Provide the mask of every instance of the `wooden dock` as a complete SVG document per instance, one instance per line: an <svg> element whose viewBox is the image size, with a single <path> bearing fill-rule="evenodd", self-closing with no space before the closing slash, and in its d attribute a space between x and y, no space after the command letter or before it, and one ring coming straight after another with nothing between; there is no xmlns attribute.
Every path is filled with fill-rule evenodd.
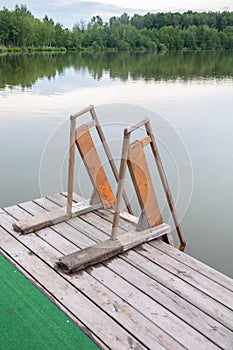
<svg viewBox="0 0 233 350"><path fill-rule="evenodd" d="M202 349L233 349L233 280L159 240L144 244L106 262L72 275L67 275L54 270L54 263L63 255L68 254L108 238L111 232L111 211L101 210L89 213L28 235L20 235L12 229L12 224L17 220L25 220L35 215L64 206L66 202L65 194L58 194L5 208L0 210L0 251L10 261L36 286L61 309L103 349L154 349ZM124 233L132 229L132 224L120 219L119 233ZM79 201L79 197L74 195L74 201Z"/></svg>

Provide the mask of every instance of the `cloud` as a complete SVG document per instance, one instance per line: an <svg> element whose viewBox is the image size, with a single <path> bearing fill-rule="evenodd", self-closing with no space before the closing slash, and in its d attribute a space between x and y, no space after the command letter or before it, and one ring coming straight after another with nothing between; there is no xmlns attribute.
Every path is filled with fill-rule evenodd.
<svg viewBox="0 0 233 350"><path fill-rule="evenodd" d="M43 18L46 14L57 22L61 23L66 27L71 28L75 22L80 21L81 19L87 22L95 15L99 15L106 21L113 16L119 16L123 13L126 12L130 15L136 12L135 10L131 8L118 6L96 1L68 0L43 0L37 1L29 0L23 1L23 2L32 13L36 17ZM15 0L7 0L7 6L5 5L5 1L0 0L0 10L4 5L9 9L13 9L15 6ZM140 8L137 13L141 13Z"/></svg>
<svg viewBox="0 0 233 350"><path fill-rule="evenodd" d="M83 20L87 23L94 15L99 15L106 21L113 16L119 16L126 11L130 16L135 13L142 14L149 12L160 12L173 11L184 12L189 9L197 11L220 10L233 10L232 0L190 0L185 3L180 0L159 0L156 1L152 0L137 1L139 0L101 0L97 1L91 0L42 0L38 1L30 0L23 0L22 3L25 4L34 16L42 19L45 14L54 19L54 21L62 23L65 27L72 28L75 22ZM0 9L4 6L9 9L13 9L18 1L12 0L7 0L7 6L5 0L0 0Z"/></svg>
<svg viewBox="0 0 233 350"><path fill-rule="evenodd" d="M100 2L88 2L69 0L56 0L57 5L51 12L50 16L54 16L55 19L60 18L60 22L62 22L65 26L72 27L73 24L78 21L83 20L87 23L93 16L97 15L101 16L104 20L104 21L108 21L109 18L113 16L118 16L125 12L131 14L133 9L128 8L124 8L113 5L104 4ZM64 5L67 3L69 5Z"/></svg>

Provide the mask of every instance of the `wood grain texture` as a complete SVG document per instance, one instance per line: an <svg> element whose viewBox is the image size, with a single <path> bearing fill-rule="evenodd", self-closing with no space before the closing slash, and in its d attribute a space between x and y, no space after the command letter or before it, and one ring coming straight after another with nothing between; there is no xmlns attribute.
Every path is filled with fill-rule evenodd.
<svg viewBox="0 0 233 350"><path fill-rule="evenodd" d="M78 148L91 180L94 187L98 193L103 204L104 208L114 208L115 198L112 190L100 160L99 156L96 150L92 139L89 131L87 125L83 125L76 129L76 144Z"/></svg>
<svg viewBox="0 0 233 350"><path fill-rule="evenodd" d="M152 182L143 147L142 143L139 141L135 141L129 146L128 165L129 169L139 202L140 206L142 210L145 214L150 228L163 223L159 208Z"/></svg>
<svg viewBox="0 0 233 350"><path fill-rule="evenodd" d="M75 252L60 258L58 262L56 262L55 267L56 269L60 269L64 272L70 274L84 269L88 267L93 266L98 263L105 261L112 257L116 256L123 252L136 247L141 244L152 240L170 232L171 229L169 225L163 224L162 225L139 232L131 231L121 235L115 240L109 239L104 241L88 247L80 251Z"/></svg>
<svg viewBox="0 0 233 350"><path fill-rule="evenodd" d="M231 350L233 341L233 312L231 308L232 293L231 288L231 279L212 269L181 252L157 240L141 245L105 262L73 275L67 275L54 270L54 264L61 255L66 255L110 237L113 214L107 210L94 211L44 229L30 235L18 235L11 226L17 220L28 220L33 216L42 214L48 210L62 208L66 200L65 195L55 195L48 198L31 201L0 210L0 250L12 262L59 307L87 332L102 349L195 349L218 349ZM119 238L136 226L131 217L130 223L122 219L119 220ZM81 198L73 194L73 204Z"/></svg>
<svg viewBox="0 0 233 350"><path fill-rule="evenodd" d="M55 209L48 212L38 214L26 220L19 221L13 224L14 230L22 234L26 234L38 231L39 230L59 223L68 220L70 216L66 211L66 206L61 208ZM97 209L102 208L102 204L93 205L93 206L89 205L85 200L83 202L72 204L71 217L74 217L78 216Z"/></svg>
<svg viewBox="0 0 233 350"><path fill-rule="evenodd" d="M119 174L109 147L105 136L103 130L101 126L96 112L94 108L90 110L90 112L94 121L96 122L96 129L102 143L102 145L104 149L109 162L110 168L111 166L112 171L117 183L118 183L119 179ZM129 201L125 192L124 190L123 194L123 198L125 202L127 209L130 214L133 214L133 210L132 209Z"/></svg>

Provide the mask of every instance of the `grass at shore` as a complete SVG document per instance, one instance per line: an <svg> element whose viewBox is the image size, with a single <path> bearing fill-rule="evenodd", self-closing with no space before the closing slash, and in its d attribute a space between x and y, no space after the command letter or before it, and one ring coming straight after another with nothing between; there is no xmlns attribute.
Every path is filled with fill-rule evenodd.
<svg viewBox="0 0 233 350"><path fill-rule="evenodd" d="M0 54L10 54L25 53L44 52L65 52L68 50L64 47L52 47L48 46L40 47L12 47L0 46Z"/></svg>

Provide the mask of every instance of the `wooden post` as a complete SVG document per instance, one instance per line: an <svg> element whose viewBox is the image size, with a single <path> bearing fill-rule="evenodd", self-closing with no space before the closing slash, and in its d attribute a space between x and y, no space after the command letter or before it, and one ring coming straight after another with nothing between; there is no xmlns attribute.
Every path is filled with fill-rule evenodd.
<svg viewBox="0 0 233 350"><path fill-rule="evenodd" d="M119 175L119 179L117 189L115 208L112 227L111 237L112 241L117 239L117 230L120 214L120 212L121 202L124 190L124 185L126 169L128 155L128 151L130 139L130 133L126 134L126 128L124 134L124 139L123 143L121 161Z"/></svg>
<svg viewBox="0 0 233 350"><path fill-rule="evenodd" d="M132 132L141 127L145 125L149 120L149 118L145 118L141 120L125 129L125 133L128 134L132 133Z"/></svg>
<svg viewBox="0 0 233 350"><path fill-rule="evenodd" d="M153 134L151 124L149 120L148 120L145 125L147 133L151 138L151 148L156 161L157 166L158 170L164 190L165 190L166 197L168 202L175 225L178 236L180 241L180 245L179 250L183 251L186 245L186 242L183 236L181 229L177 220L176 214L172 197L168 183L164 169L162 163L158 150L156 143L155 138Z"/></svg>
<svg viewBox="0 0 233 350"><path fill-rule="evenodd" d="M74 177L74 173L75 153L75 138L76 122L76 118L94 109L94 105L89 105L89 106L75 114L70 116L70 142L69 155L68 176L68 180L67 201L67 207L66 211L70 219L72 216L72 205L73 193Z"/></svg>
<svg viewBox="0 0 233 350"><path fill-rule="evenodd" d="M111 154L111 152L108 145L104 134L101 127L97 116L95 110L93 106L93 109L90 110L92 117L96 123L96 126L97 132L101 140L110 165L114 175L117 182L119 181L119 177L117 169ZM125 191L123 191L123 198L125 202L127 209L130 214L133 214L133 212Z"/></svg>
<svg viewBox="0 0 233 350"><path fill-rule="evenodd" d="M77 113L73 115L71 115L70 119L73 120L82 115L88 112L91 112L94 108L94 106L93 105L89 105L89 106L85 108Z"/></svg>
<svg viewBox="0 0 233 350"><path fill-rule="evenodd" d="M68 182L67 201L67 213L69 217L70 219L72 215L72 204L73 192L74 176L74 172L75 152L75 135L76 123L76 119L71 116L70 121L70 140L69 159L68 178Z"/></svg>

